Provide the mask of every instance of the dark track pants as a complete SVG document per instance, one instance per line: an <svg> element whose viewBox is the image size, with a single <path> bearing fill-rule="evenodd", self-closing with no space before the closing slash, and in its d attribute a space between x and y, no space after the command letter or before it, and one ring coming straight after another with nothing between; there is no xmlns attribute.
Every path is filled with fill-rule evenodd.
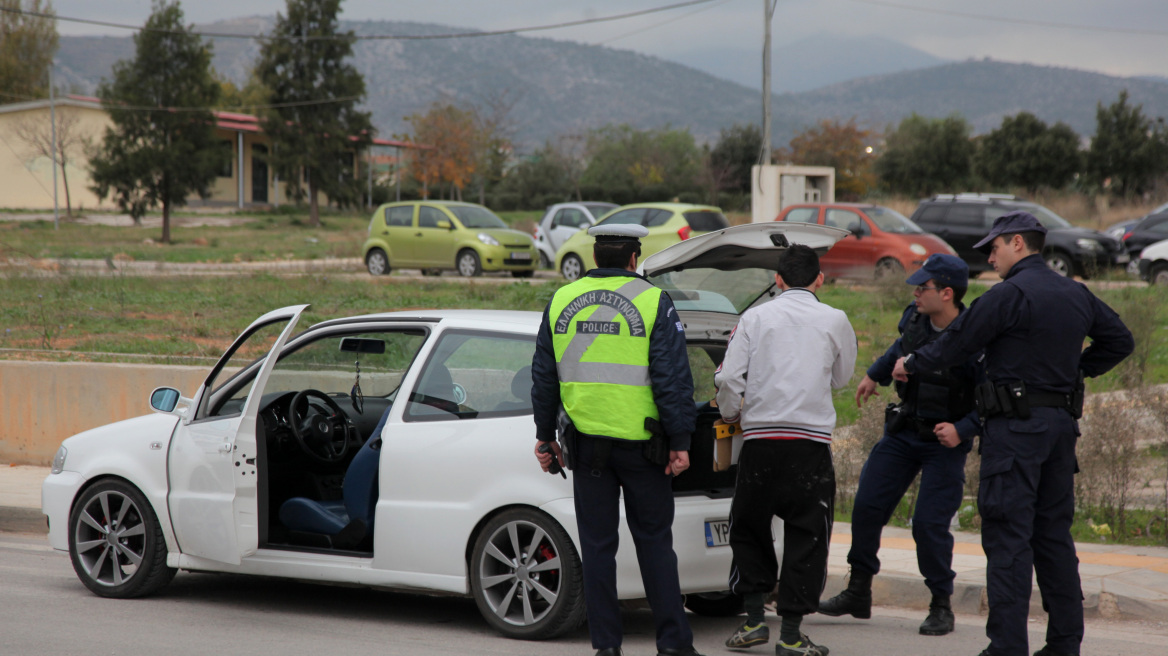
<svg viewBox="0 0 1168 656"><path fill-rule="evenodd" d="M1044 609L1049 613L1046 644L1056 651L1078 655L1084 631L1082 597L1075 546L1070 533L1074 509L1075 446L1078 434L1077 424L1065 410L1043 407L1031 409L1030 420L994 418L987 421L981 445L982 460L980 473L979 508L983 520L982 543L988 559L987 586L989 609L986 632L991 641L990 650L994 656L1026 656L1029 652L1027 628L1033 571L1036 575Z"/></svg>
<svg viewBox="0 0 1168 656"><path fill-rule="evenodd" d="M899 431L885 435L873 448L861 472L852 518L852 544L847 559L854 571L871 575L879 573L880 564L877 554L883 529L918 472L922 475L912 522L912 531L916 547L918 566L930 591L936 595L952 595L955 574L951 568L954 541L949 525L962 500L965 479L964 468L969 444L949 448L935 441L922 441L915 431Z"/></svg>
<svg viewBox="0 0 1168 656"><path fill-rule="evenodd" d="M580 540L588 624L593 648L621 647L623 634L616 582L616 557L619 539L619 500L623 488L626 518L635 546L643 583L656 625L656 643L659 648L683 649L692 645L693 637L684 609L679 583L676 555L672 546L672 527L674 516L674 501L671 477L664 473L664 466L654 465L643 457L641 444L615 443L601 475L593 477L590 465L594 439L579 439L579 462L572 474L576 511Z"/></svg>
<svg viewBox="0 0 1168 656"><path fill-rule="evenodd" d="M775 440L754 439L745 441L740 456L735 492L730 514L730 543L733 550L733 564L730 576L730 589L737 594L770 593L778 579L779 589L777 609L780 615L805 615L816 612L826 579L829 544L834 514L835 479L830 445L809 440ZM784 546L781 570L775 554L772 522L775 515L784 520Z"/></svg>

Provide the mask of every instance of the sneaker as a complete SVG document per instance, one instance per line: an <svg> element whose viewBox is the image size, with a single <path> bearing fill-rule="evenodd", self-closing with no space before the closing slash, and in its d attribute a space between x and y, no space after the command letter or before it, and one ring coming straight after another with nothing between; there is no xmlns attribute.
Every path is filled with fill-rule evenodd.
<svg viewBox="0 0 1168 656"><path fill-rule="evenodd" d="M801 634L800 641L794 644L788 644L780 640L776 646L776 656L828 656L829 652L828 648L824 646L814 644L806 634Z"/></svg>
<svg viewBox="0 0 1168 656"><path fill-rule="evenodd" d="M767 643L769 640L769 629L765 622L753 627L748 627L748 622L744 621L725 642L725 646L729 648L736 649L747 648Z"/></svg>

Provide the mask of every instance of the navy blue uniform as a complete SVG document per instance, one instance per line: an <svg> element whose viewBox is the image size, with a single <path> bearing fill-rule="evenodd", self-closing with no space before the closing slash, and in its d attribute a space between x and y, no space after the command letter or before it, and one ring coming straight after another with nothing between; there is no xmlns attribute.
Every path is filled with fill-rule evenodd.
<svg viewBox="0 0 1168 656"><path fill-rule="evenodd" d="M882 530L919 471L921 478L912 524L919 569L933 595L952 596L955 574L952 569L953 538L949 525L963 497L965 460L981 427L974 410L963 416L942 418L954 425L962 443L952 448L943 445L930 433L922 434L915 425L892 426L886 423L884 436L873 448L861 472L852 518L852 543L847 560L854 571L870 575L879 573L880 563L877 555ZM892 372L897 360L906 354L901 336L867 369L867 376L882 386L892 384ZM950 370L950 375L971 397L974 386L984 380L982 353L978 352ZM929 317L919 314L914 303L907 308L898 325L898 330L903 336L910 322L929 322ZM916 419L914 408L906 406L906 411ZM905 399L910 406L914 399Z"/></svg>
<svg viewBox="0 0 1168 656"><path fill-rule="evenodd" d="M1044 607L1048 612L1047 647L1068 654L1078 654L1083 634L1082 597L1075 546L1070 534L1074 508L1073 480L1078 424L1066 408L1031 406L1029 418L988 417L982 434L979 509L983 519L982 542L988 559L987 578L989 613L986 630L993 656L1022 656L1028 653L1027 627L1032 571L1036 573ZM1133 337L1115 313L1081 284L1051 272L1036 253L1016 262L1003 281L986 292L933 343L919 350L907 366L909 373L962 363L984 347L988 380L999 385L1021 380L1029 393L1071 394L1080 371L1090 378L1107 372L1134 349ZM1085 350L1081 347L1087 336L1093 341Z"/></svg>
<svg viewBox="0 0 1168 656"><path fill-rule="evenodd" d="M656 626L656 644L660 648L682 649L692 646L692 633L685 615L672 539L674 505L672 478L642 455L643 443L614 439L609 436L581 436L572 479L584 574L584 585L590 635L594 649L621 647L622 625L616 587L616 555L618 548L619 500L623 488L627 522L634 541L643 582ZM683 329L671 300L662 292L655 323L650 334L650 377L655 401L672 450L688 451L697 415ZM545 309L532 366L534 416L539 440L550 441L556 438L556 418L560 405L560 388L548 314ZM605 467L594 476L590 464L595 445L599 439L609 439L613 445ZM587 275L596 277L637 276L623 269L592 269Z"/></svg>

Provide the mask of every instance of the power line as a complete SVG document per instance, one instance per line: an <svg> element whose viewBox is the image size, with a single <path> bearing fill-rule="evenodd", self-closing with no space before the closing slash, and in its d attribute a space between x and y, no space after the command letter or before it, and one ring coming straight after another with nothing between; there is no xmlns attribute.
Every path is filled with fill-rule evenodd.
<svg viewBox="0 0 1168 656"><path fill-rule="evenodd" d="M192 34L203 37L260 40L316 41L341 40L433 40L471 38L550 30L626 19L711 2L715 0L688 0L667 5L620 14L551 24L485 31L450 33L427 35L355 35L351 37L344 35L293 36L251 35L229 33L167 30L96 20L61 16L50 13L28 11L18 8L0 7L0 12L4 12L67 22L129 30L167 34Z"/></svg>
<svg viewBox="0 0 1168 656"><path fill-rule="evenodd" d="M730 2L732 0L716 0L716 4L707 7L703 7L643 28L638 29L610 38L597 42L596 45L603 45L644 32L649 31L711 9Z"/></svg>
<svg viewBox="0 0 1168 656"><path fill-rule="evenodd" d="M247 110L279 108L337 103L360 100L361 96L346 96L336 98L253 105L245 105L234 107L182 107L160 106L140 106L105 103L99 99L95 101L103 107L122 110L145 111L192 111L209 111L232 112ZM46 100L46 98L20 95L0 92L0 96L29 101Z"/></svg>
<svg viewBox="0 0 1168 656"><path fill-rule="evenodd" d="M1136 28L1129 28L1085 25L1068 23L996 16L910 5L880 0L849 0L853 2L896 9L1002 23L1094 32L1158 36L1168 36L1168 31Z"/></svg>

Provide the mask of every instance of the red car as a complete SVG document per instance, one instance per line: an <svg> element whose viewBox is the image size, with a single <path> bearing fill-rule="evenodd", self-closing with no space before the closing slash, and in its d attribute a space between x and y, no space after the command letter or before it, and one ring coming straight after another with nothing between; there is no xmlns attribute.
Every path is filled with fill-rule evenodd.
<svg viewBox="0 0 1168 656"><path fill-rule="evenodd" d="M908 218L896 211L879 205L844 203L816 203L794 205L784 209L775 220L818 224L845 229L852 233L835 244L819 261L826 278L853 278L870 279L891 275L901 276L919 269L929 255L937 253L956 254L953 248L937 236L925 232Z"/></svg>

